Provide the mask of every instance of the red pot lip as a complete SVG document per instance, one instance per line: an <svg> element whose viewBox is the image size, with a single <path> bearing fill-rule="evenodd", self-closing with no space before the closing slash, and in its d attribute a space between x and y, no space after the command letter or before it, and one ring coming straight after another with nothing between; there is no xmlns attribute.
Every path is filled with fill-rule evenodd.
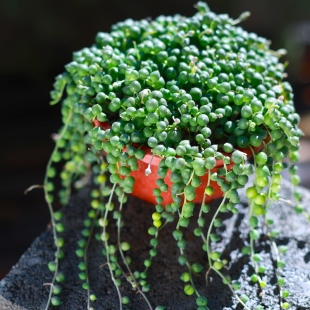
<svg viewBox="0 0 310 310"><path fill-rule="evenodd" d="M134 142L135 147L140 147L145 153L145 155L143 159L140 160L143 162L149 164L151 160L152 156L153 156L152 165L156 165L157 167L162 159L162 158L158 156L153 154L148 146L136 144ZM107 122L101 122L96 119L93 120L95 127L99 127L105 130L110 129L111 129L111 125ZM255 154L262 150L266 142L270 141L270 137L269 136L265 139L264 143L263 141L260 146L256 147L252 147L252 148ZM238 150L246 154L248 159L254 155L249 147L247 147L243 149L242 148L238 148ZM214 168L218 168L224 166L223 160L217 160ZM226 153L222 152L223 155L231 157L231 154Z"/></svg>

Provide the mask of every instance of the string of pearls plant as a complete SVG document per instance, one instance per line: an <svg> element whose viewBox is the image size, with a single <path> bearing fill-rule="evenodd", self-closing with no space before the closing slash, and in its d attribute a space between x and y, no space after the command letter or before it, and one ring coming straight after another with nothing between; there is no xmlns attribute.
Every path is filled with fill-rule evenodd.
<svg viewBox="0 0 310 310"><path fill-rule="evenodd" d="M280 276L284 263L280 257L287 249L277 246L276 233L269 228L271 223L267 215L269 203L280 199L281 171L288 166L294 193L291 202L297 212L307 215L300 204L301 196L296 187L299 183L296 164L298 159L299 139L302 133L298 128L299 116L294 110L292 87L285 80L285 65L279 61L284 51L272 51L268 40L244 30L237 25L250 15L247 11L237 19L231 19L227 14L215 15L203 1L196 4L197 12L193 17L173 16L160 16L154 20L134 21L130 19L112 26L111 33L98 33L93 46L74 53L72 62L65 66L65 72L56 77L51 104L61 102L63 123L56 140L56 146L48 165L44 185L45 195L51 214L56 250L55 260L48 264L54 275L46 308L61 304L61 283L66 277L59 271L64 245L62 234L65 228L61 222L62 212L53 212L54 180L59 176L63 185L59 196L63 205L69 201L72 185L82 189L91 177L95 185L91 193L91 205L76 253L81 259L79 266L81 283L87 294L88 309L95 307L96 296L92 294L88 276L87 251L91 239L95 235L102 244L107 264L119 298L119 308L131 301L121 294L122 279L126 279L144 298L148 308L153 309L146 295L151 288L147 281L147 273L157 252L159 232L167 225L177 221L173 233L179 252L179 262L185 269L181 277L186 295L196 296L197 310L208 309L206 296L202 296L195 285L195 274L204 272L207 279L211 272L223 279L244 309L250 309L239 283L230 279L223 269L227 263L213 247L220 239L215 230L222 225L220 213L227 212L238 213L236 206L240 201L238 189L247 187L246 194L249 201L249 237L244 242L243 255L250 255L252 266L251 282L263 291L266 284L264 277L265 267L260 265L260 254L257 249L263 227L276 254L280 309L288 309L290 305L286 300L289 294L285 288L285 279ZM128 252L130 245L121 240L122 209L138 180L134 176L146 155L146 146L152 155L147 166L142 172L148 183L148 177L156 175L156 182L151 196L156 205L152 216L153 226L149 228L151 249L141 271L131 270ZM199 209L195 236L202 239L202 249L206 256L205 266L187 260L184 232L195 208ZM209 226L205 225L205 215L210 209L209 202L219 190L222 197ZM117 244L110 244L108 218L111 213L117 224ZM63 169L59 173L55 167L57 162L63 162ZM156 158L161 160L156 169L151 164ZM254 183L249 185L249 177L254 173ZM264 309L259 303L254 310ZM198 195L198 188L202 188L202 195ZM164 309L164 306L156 306L157 310ZM97 226L102 228L98 235Z"/></svg>

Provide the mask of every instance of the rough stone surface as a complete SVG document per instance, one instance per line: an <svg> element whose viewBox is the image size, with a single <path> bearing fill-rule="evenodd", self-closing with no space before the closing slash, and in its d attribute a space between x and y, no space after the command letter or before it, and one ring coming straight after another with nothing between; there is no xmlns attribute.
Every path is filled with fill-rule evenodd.
<svg viewBox="0 0 310 310"><path fill-rule="evenodd" d="M269 243L263 235L259 243L262 254L262 264L268 268L263 278L269 285L262 291L255 285L246 284L253 271L249 257L240 255L241 249L247 239L248 227L246 218L248 210L245 195L241 193L242 202L238 207L240 211L237 215L230 216L222 214L224 226L218 229L222 239L216 248L224 251L223 257L227 259L229 263L224 273L244 284L239 293L246 293L250 298L248 305L251 310L258 303L270 310L280 309L276 280L274 255ZM0 310L24 310L45 309L48 292L47 283L51 282L52 276L47 267L47 263L53 260L54 253L53 240L50 228L37 238L6 277L0 283ZM283 258L286 264L282 274L287 282L285 289L292 291L289 300L292 310L310 309L310 223L301 215L296 215L291 205L284 202L271 205L270 215L280 233L276 240L278 245L287 245L289 250ZM148 280L152 289L147 295L153 307L161 304L166 310L179 309L196 309L195 298L185 296L182 283L179 278L181 273L188 270L177 263L179 251L172 236L171 236L175 222L166 226L160 233L158 252L148 273ZM87 309L86 291L81 287L82 282L78 277L78 265L81 260L75 254L77 244L89 206L89 191L85 190L73 197L68 205L64 209L66 231L64 237L66 241L65 250L66 256L61 262L61 269L66 276L61 295L62 305L57 309L74 310ZM131 243L130 255L132 259L131 269L143 271L143 262L150 250L148 229L151 225L151 215L154 209L151 205L131 197L124 206L123 216L125 224L122 230L122 240ZM105 258L102 254L102 244L94 239L89 246L89 271L91 290L98 298L92 305L97 310L119 309L119 301L106 264ZM238 310L242 309L227 286L223 284L218 275L211 271L207 286L204 274L194 277L195 283L200 292L208 298L208 306L210 310ZM207 271L207 259L201 248L201 239L194 236L190 229L183 229L188 242L186 250L190 263L196 262L201 263ZM130 296L131 302L122 309L149 309L141 295L132 290L124 279L120 289L122 296ZM282 192L283 199L290 199L291 189L287 181L283 181ZM310 204L310 191L301 188L303 195L303 203L307 208ZM220 201L214 201L211 205L211 211L206 218L206 228ZM109 227L111 241L115 240L114 221L112 218ZM189 228L195 228L196 224L192 221Z"/></svg>

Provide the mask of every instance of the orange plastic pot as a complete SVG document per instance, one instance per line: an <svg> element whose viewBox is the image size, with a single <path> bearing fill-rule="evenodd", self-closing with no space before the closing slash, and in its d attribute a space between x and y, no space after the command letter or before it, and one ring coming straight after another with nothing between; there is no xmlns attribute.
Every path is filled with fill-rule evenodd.
<svg viewBox="0 0 310 310"><path fill-rule="evenodd" d="M151 149L144 145L140 147L145 153L144 159L138 160L138 169L130 173L131 176L135 178L135 183L131 195L153 204L157 205L156 198L153 194L153 189L159 187L155 184L158 178L158 169L161 159L159 156L153 156L152 162L151 162L152 154ZM196 196L193 202L198 203L203 202L204 192L208 182L208 175L207 170L205 175L200 177L201 181L200 186L196 188ZM172 183L170 180L171 172L169 169L164 181L168 185L168 189L166 192L162 192L163 206L173 202L171 191ZM222 197L223 193L217 183L218 182L210 181L210 186L212 186L214 190L213 196L206 196L205 202L209 202L214 199ZM94 122L95 127L100 127L105 130L112 127L107 123L96 120ZM217 160L216 165L211 171L212 173L217 171L220 168L224 167L223 160ZM248 158L252 156L252 151L248 148L246 148L241 151L247 154ZM150 162L151 174L146 176L145 172ZM232 163L226 165L228 171L232 170L234 164ZM255 153L259 152L263 147L263 143L261 146L254 148Z"/></svg>

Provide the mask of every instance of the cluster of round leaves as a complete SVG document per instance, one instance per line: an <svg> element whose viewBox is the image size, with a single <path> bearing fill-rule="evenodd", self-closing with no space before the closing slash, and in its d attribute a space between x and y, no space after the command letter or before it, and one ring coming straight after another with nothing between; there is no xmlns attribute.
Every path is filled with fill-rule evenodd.
<svg viewBox="0 0 310 310"><path fill-rule="evenodd" d="M168 17L161 16L151 22L146 20L139 21L127 20L112 27L112 33L99 33L96 38L96 43L93 47L84 49L74 54L74 61L66 66L67 73L60 78L67 81L66 91L76 106L75 110L88 120L96 119L116 124L107 134L107 138L114 138L113 142L147 144L159 155L165 155L168 147L177 147L181 140L189 139L192 145L198 146L200 155L203 150L211 145L229 143L232 148L237 147L258 146L266 136L266 126L271 130L277 130L289 137L291 144L298 145L299 132L296 128L299 119L294 110L291 86L283 81L284 65L278 61L278 55L270 51L268 41L233 25L234 21L225 15L219 15L201 10L198 14L190 18L180 16ZM60 98L56 89L52 94L56 101ZM100 149L100 141L95 146Z"/></svg>
<svg viewBox="0 0 310 310"><path fill-rule="evenodd" d="M167 17L161 16L153 21L139 21L127 20L112 27L111 33L98 33L95 45L75 53L73 62L66 66L67 72L57 79L52 96L56 103L60 98L60 94L66 86L67 97L64 106L65 111L71 104L75 112L73 124L74 135L81 139L73 148L85 153L85 145L90 142L96 150L105 150L110 167L113 184L122 181L119 175L127 176L123 186L126 192L131 192L134 181L129 177L130 171L136 169L137 164L132 155L139 159L143 158L143 151L135 149L134 143L144 144L150 147L154 154L166 158L166 167L181 171L185 168L194 169L196 175L201 176L208 169L214 168L216 161L236 148L255 147L260 146L269 134L273 142L269 147L268 154L280 161L288 154L298 150L300 132L297 127L299 118L294 109L292 91L290 85L283 81L284 73L284 65L278 61L279 53L270 51L268 41L234 25L235 21L224 15L217 15L209 11L206 6L198 4L199 13L189 19L181 16ZM110 123L112 128L105 130L99 128L91 129L93 119ZM127 156L122 151L124 147L128 147ZM168 160L176 156L180 157L173 162ZM117 167L117 162L121 162L121 169Z"/></svg>
<svg viewBox="0 0 310 310"><path fill-rule="evenodd" d="M198 4L199 13L189 19L181 16L167 17L161 16L153 21L144 20L140 21L127 20L112 27L111 33L98 33L95 45L75 53L73 62L66 66L67 72L57 79L52 96L56 103L60 98L60 94L66 86L67 97L63 109L73 106L75 114L73 125L75 132L80 132L86 143L91 142L95 150L105 150L109 155L108 160L110 164L115 165L124 147L133 148L132 144L136 143L148 145L155 154L166 158L178 156L177 166L180 171L185 166L194 170L198 176L213 168L219 153L231 153L235 148L258 147L268 135L275 141L270 148L269 154L283 159L290 150L294 151L298 150L300 132L297 127L300 118L294 111L292 90L289 84L283 80L284 74L284 65L277 60L281 53L270 51L268 41L233 25L237 22L224 15L217 15L209 11L206 6ZM111 128L106 130L98 128L92 129L91 123L94 119L110 123ZM137 165L131 157L131 162L121 168L120 175L128 175ZM140 160L144 153L139 149L136 156ZM85 152L85 144L79 148ZM120 181L116 174L113 180ZM90 133L85 138L84 131ZM116 148L115 155L111 150Z"/></svg>
<svg viewBox="0 0 310 310"><path fill-rule="evenodd" d="M164 219L168 222L172 220L168 212L176 212L183 202L182 212L178 223L176 240L181 251L181 263L185 264L182 254L186 244L178 227L186 227L193 212L196 189L201 183L200 177L209 171L210 181L218 182L228 202L221 207L225 211L239 212L234 205L240 201L237 190L247 184L249 175L255 172L255 185L247 190L247 196L252 201L251 240L259 239L256 217L266 212L265 203L270 199L279 199L280 173L283 168L282 162L288 155L293 163L298 159L299 138L302 134L298 128L299 117L294 108L291 86L285 80L284 65L278 60L283 51L270 51L269 42L253 33L247 32L237 25L246 14L235 20L224 14L216 15L203 3L197 3L198 13L192 17L174 16L161 16L153 20L134 21L130 19L113 26L110 33L98 33L93 46L74 53L72 62L65 66L67 72L58 76L51 94L53 104L61 101L64 90L66 94L62 109L64 120L68 115L69 111L73 110L72 120L65 135L59 143L64 149L55 156L55 163L63 157L67 162L61 176L64 187L68 189L73 175L86 175L88 165L96 162L96 152L105 150L111 182L118 185L118 197L124 197L122 193L131 193L135 180L130 174L138 168L138 161L145 157L140 145L147 145L154 154L162 158L158 171L157 187L153 190L157 203L151 235L156 235ZM161 193L167 191L168 187L164 179L171 169L172 192L173 202L163 209ZM246 163L246 156L241 149L257 147L265 143L264 152L256 155L254 166ZM293 165L290 169L293 184L298 185L297 167ZM215 269L220 270L223 264L217 255L210 261ZM199 237L204 224L200 216L196 233ZM151 258L156 254L157 238L153 239ZM220 159L223 163L223 167L214 172L214 168ZM211 196L214 189L207 185L205 195ZM102 127L93 127L94 119L102 123ZM216 235L210 235L211 242L218 239ZM144 262L147 269L151 263L151 259ZM220 227L220 222L217 218L213 224ZM227 168L230 163L235 163L232 169ZM63 191L64 202L68 192ZM296 210L303 211L297 203ZM296 191L295 198L301 199ZM152 173L148 167L146 174Z"/></svg>

